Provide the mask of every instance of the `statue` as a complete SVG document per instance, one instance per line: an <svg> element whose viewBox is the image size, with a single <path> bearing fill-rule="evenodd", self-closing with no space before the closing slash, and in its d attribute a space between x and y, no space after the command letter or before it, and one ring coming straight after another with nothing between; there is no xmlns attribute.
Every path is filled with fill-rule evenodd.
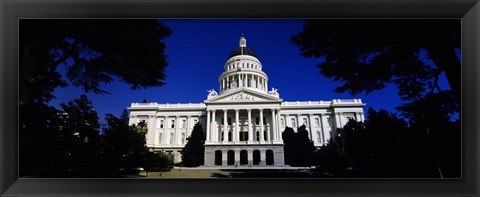
<svg viewBox="0 0 480 197"><path fill-rule="evenodd" d="M268 92L269 94L274 95L278 95L278 89L272 87L272 90Z"/></svg>
<svg viewBox="0 0 480 197"><path fill-rule="evenodd" d="M213 89L206 91L209 92L208 97L209 98L214 96L218 96L218 93Z"/></svg>

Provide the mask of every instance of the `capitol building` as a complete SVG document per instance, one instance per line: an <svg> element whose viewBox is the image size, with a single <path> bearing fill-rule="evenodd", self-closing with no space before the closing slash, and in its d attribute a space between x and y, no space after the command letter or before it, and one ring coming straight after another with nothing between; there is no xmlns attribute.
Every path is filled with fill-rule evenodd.
<svg viewBox="0 0 480 197"><path fill-rule="evenodd" d="M198 123L202 125L206 137L205 146L205 159L204 166L213 167L218 166L229 167L255 166L262 167L285 166L282 133L287 126L296 130L298 126L305 125L315 146L319 147L327 143L334 134L335 130L342 127L351 119L358 121L364 121L364 103L359 99L335 99L327 101L301 101L287 102L282 99L277 89L268 87L269 78L266 73L262 71L263 66L255 52L247 46L245 37L241 35L239 42L239 46L232 51L223 67L224 71L218 78L219 87L218 91L211 89L203 103L172 104L152 103L132 103L129 108L130 114L129 124L135 124L144 120L148 126L146 146L156 152L162 151L173 154L175 162L181 162L181 150L185 145L194 125Z"/></svg>

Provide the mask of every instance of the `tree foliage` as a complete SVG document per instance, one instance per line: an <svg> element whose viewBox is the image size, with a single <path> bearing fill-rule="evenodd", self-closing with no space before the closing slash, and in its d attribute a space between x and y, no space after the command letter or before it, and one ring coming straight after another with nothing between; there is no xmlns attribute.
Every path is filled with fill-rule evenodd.
<svg viewBox="0 0 480 197"><path fill-rule="evenodd" d="M423 96L426 91L440 90L438 79L440 74L444 72L455 96L459 101L461 69L459 58L456 53L460 46L460 20L455 20L374 20L306 20L303 32L298 33L292 37L292 42L300 47L301 54L306 57L324 57L325 61L317 65L322 75L344 83L335 90L339 92L347 92L353 95L363 92L369 93L383 88L390 83L396 84L399 90L398 94L404 99L409 100L416 99ZM435 68L425 64L422 57L432 60Z"/></svg>
<svg viewBox="0 0 480 197"><path fill-rule="evenodd" d="M165 45L162 40L171 34L170 30L161 23L155 20L68 20L64 19L52 20L26 20L20 20L20 37L19 41L20 59L20 103L36 101L41 102L46 102L53 98L52 92L55 88L68 85L67 81L61 77L58 68L62 65L66 66L66 76L72 85L83 88L86 92L91 91L98 93L108 93L100 88L100 83L108 83L116 78L131 85L132 89L143 88L162 85L165 78L164 70L167 65L166 56L164 55Z"/></svg>
<svg viewBox="0 0 480 197"><path fill-rule="evenodd" d="M194 127L192 133L191 131L191 135L187 138L187 142L186 144L182 150L182 161L184 166L192 167L196 167L204 164L204 155L205 149L204 147L205 139L202 127L198 122Z"/></svg>
<svg viewBox="0 0 480 197"><path fill-rule="evenodd" d="M99 153L100 138L99 134L100 130L100 126L98 122L98 116L92 105L92 103L83 93L80 97L69 102L60 104L64 112L58 115L61 121L58 128L59 134L58 136L59 142L64 147L59 149L65 151L63 154L67 156L69 165L76 165L80 164L89 165L93 164L98 159Z"/></svg>
<svg viewBox="0 0 480 197"><path fill-rule="evenodd" d="M459 124L455 123L445 123L448 127L443 130L437 130L437 134L447 133L448 135L436 136L425 129L412 124L410 126L405 120L398 118L395 114L382 110L376 111L371 108L368 108L369 119L364 123L351 120L342 128L337 130L337 135L334 142L332 139L328 145L324 146L317 152L318 162L320 169L339 177L345 176L350 177L420 178L456 178L460 177L460 171L461 167L459 139L460 133L453 129Z"/></svg>
<svg viewBox="0 0 480 197"><path fill-rule="evenodd" d="M312 142L309 138L308 132L305 125L303 125L298 128L296 134L293 129L287 126L282 134L282 138L284 142L284 151L285 163L292 166L310 166L314 164L314 154L313 154L316 149Z"/></svg>
<svg viewBox="0 0 480 197"><path fill-rule="evenodd" d="M147 161L146 159L149 153L149 151L146 145L146 132L136 125L129 125L121 119L116 117L111 114L107 114L106 119L108 126L104 130L103 143L104 141L103 153L108 164L112 167L120 167L124 168L126 167L131 168L136 167L140 167L145 165ZM147 123L142 123L145 125Z"/></svg>
<svg viewBox="0 0 480 197"><path fill-rule="evenodd" d="M163 85L165 77L164 69L168 64L164 53L165 45L162 40L171 34L171 30L156 20L91 20L83 19L79 20L55 19L36 20L24 19L19 22L19 66L20 76L19 81L20 165L21 169L31 169L48 168L65 162L65 155L74 144L69 134L78 133L79 138L93 143L96 139L93 130L98 129L98 121L94 120L96 115L86 109L76 109L78 103L75 102L63 105L69 114L86 113L84 117L76 117L58 116L64 112L48 105L49 101L54 98L53 92L56 88L71 85L83 88L85 92L108 93L99 86L117 79L128 84L133 89L145 88ZM90 124L88 130L85 125L85 120ZM61 73L66 73L64 78Z"/></svg>

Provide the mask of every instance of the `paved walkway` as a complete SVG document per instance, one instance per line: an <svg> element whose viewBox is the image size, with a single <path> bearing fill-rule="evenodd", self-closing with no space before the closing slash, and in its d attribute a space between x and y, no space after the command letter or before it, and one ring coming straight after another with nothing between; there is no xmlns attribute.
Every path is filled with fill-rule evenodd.
<svg viewBox="0 0 480 197"><path fill-rule="evenodd" d="M324 174L308 169L302 168L300 169L291 167L287 169L233 169L221 169L189 168L175 168L168 172L150 172L146 178L312 178L329 177Z"/></svg>

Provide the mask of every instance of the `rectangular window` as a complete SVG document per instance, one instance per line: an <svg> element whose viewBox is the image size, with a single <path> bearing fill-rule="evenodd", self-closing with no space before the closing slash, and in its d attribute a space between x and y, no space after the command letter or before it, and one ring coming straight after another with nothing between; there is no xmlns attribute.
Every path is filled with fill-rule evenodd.
<svg viewBox="0 0 480 197"><path fill-rule="evenodd" d="M331 127L332 123L330 117L327 117L326 120L327 126L330 127Z"/></svg>
<svg viewBox="0 0 480 197"><path fill-rule="evenodd" d="M160 128L164 128L164 120L160 120Z"/></svg>
<svg viewBox="0 0 480 197"><path fill-rule="evenodd" d="M319 119L320 118L315 118L315 126L318 127L320 126Z"/></svg>
<svg viewBox="0 0 480 197"><path fill-rule="evenodd" d="M267 124L266 119L266 117L263 117L263 124L266 125Z"/></svg>
<svg viewBox="0 0 480 197"><path fill-rule="evenodd" d="M174 144L174 134L172 133L170 133L170 137L169 141L170 139L170 144Z"/></svg>
<svg viewBox="0 0 480 197"><path fill-rule="evenodd" d="M175 120L171 120L171 128L175 128Z"/></svg>
<svg viewBox="0 0 480 197"><path fill-rule="evenodd" d="M255 121L257 126L258 125L261 124L259 122L259 120L260 122L259 117L256 117Z"/></svg>
<svg viewBox="0 0 480 197"><path fill-rule="evenodd" d="M284 119L282 117L280 120L280 121L281 126L280 124L281 128L284 128Z"/></svg>
<svg viewBox="0 0 480 197"><path fill-rule="evenodd" d="M229 126L232 125L232 118L227 118L227 121Z"/></svg>
<svg viewBox="0 0 480 197"><path fill-rule="evenodd" d="M293 128L297 127L296 126L296 122L295 118L291 118L291 123Z"/></svg>
<svg viewBox="0 0 480 197"><path fill-rule="evenodd" d="M187 127L186 124L186 120L182 120L182 128L186 128Z"/></svg>
<svg viewBox="0 0 480 197"><path fill-rule="evenodd" d="M303 118L303 124L308 127L308 123L307 118Z"/></svg>
<svg viewBox="0 0 480 197"><path fill-rule="evenodd" d="M183 133L182 134L181 144L185 144L185 143L186 137L185 139L186 135L187 134Z"/></svg>

